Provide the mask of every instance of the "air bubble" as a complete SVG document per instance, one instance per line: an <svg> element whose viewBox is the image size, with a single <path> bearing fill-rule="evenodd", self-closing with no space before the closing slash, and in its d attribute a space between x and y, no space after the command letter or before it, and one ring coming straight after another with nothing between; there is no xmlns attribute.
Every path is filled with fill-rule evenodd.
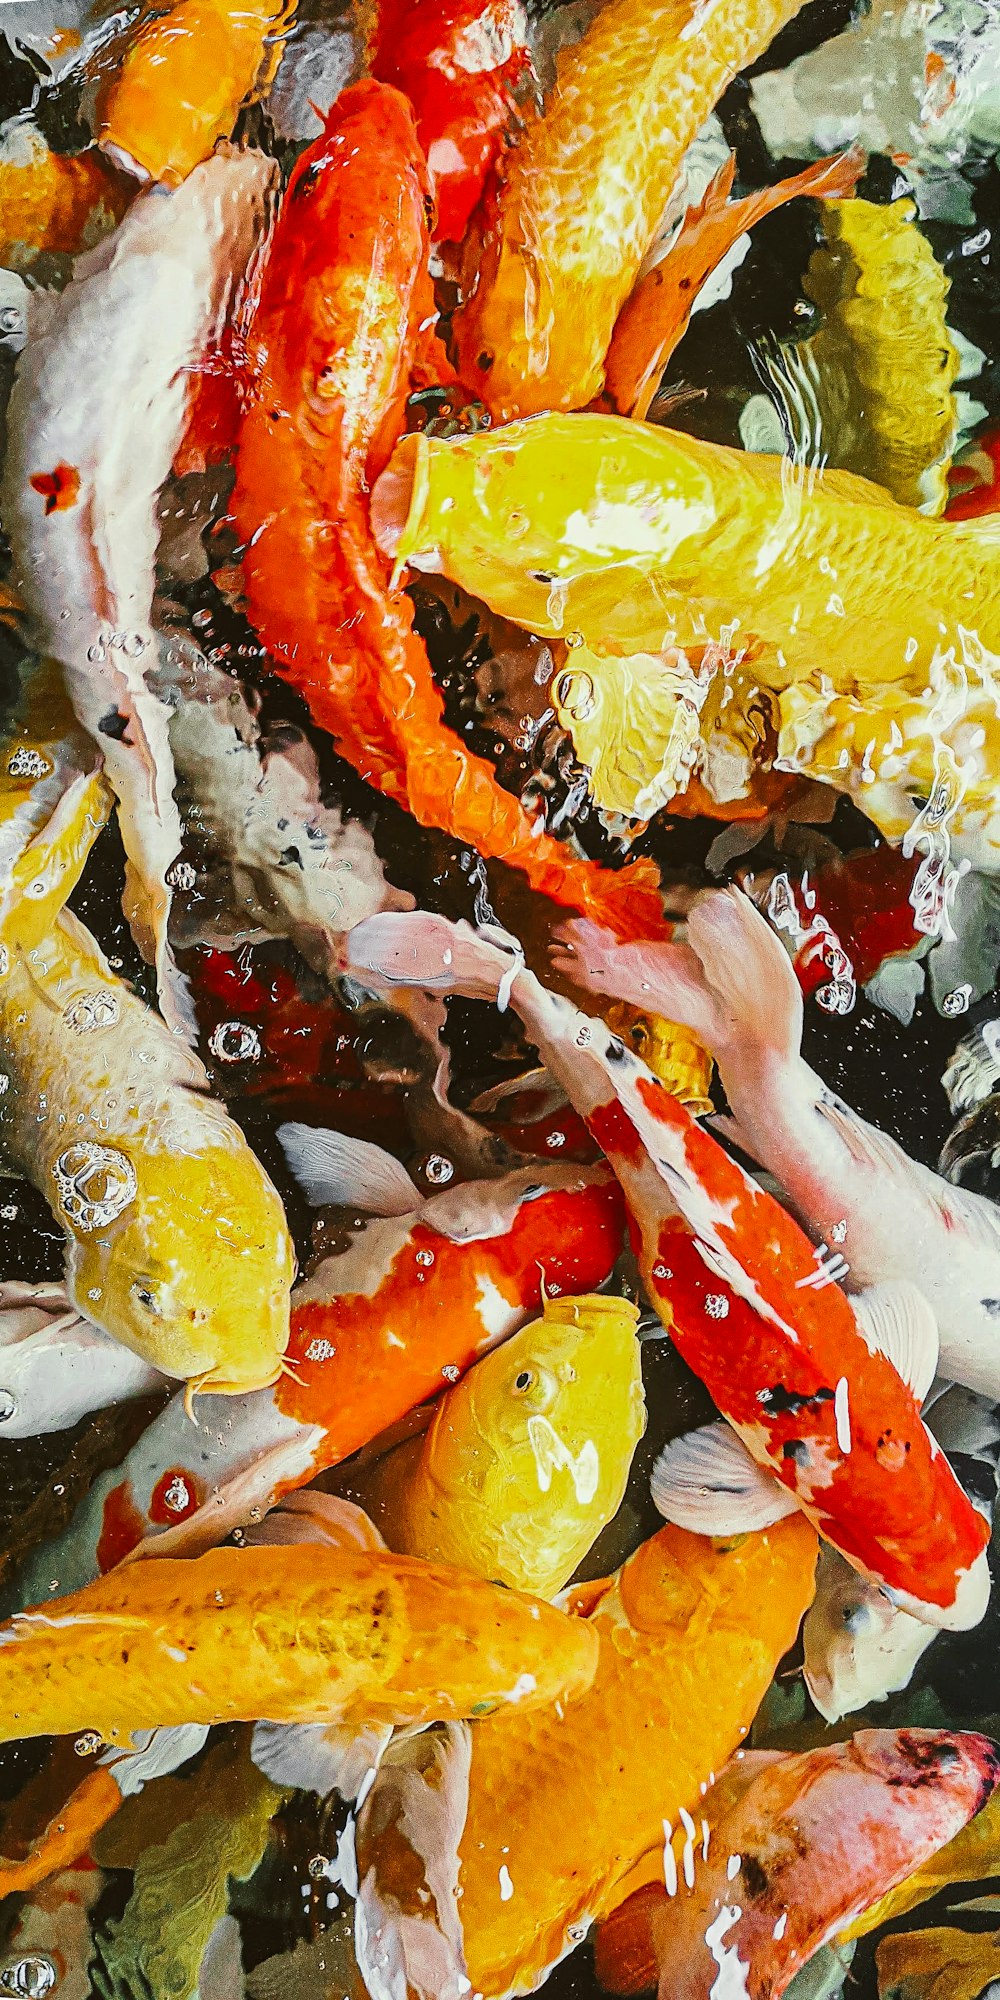
<svg viewBox="0 0 1000 2000"><path fill-rule="evenodd" d="M22 745L12 755L8 761L8 775L12 778L38 779L47 776L53 768L49 760L36 750Z"/></svg>
<svg viewBox="0 0 1000 2000"><path fill-rule="evenodd" d="M217 1059L226 1063L234 1063L242 1061L258 1061L261 1055L261 1047L258 1033L254 1027L237 1021L228 1021L217 1025L210 1038L210 1049Z"/></svg>
<svg viewBox="0 0 1000 2000"><path fill-rule="evenodd" d="M183 1477L178 1474L171 1482L163 1496L163 1504L170 1511L178 1514L183 1513L190 1508L192 1498L189 1487Z"/></svg>
<svg viewBox="0 0 1000 2000"><path fill-rule="evenodd" d="M423 1169L424 1178L434 1186L445 1186L453 1179L455 1170L454 1165L447 1157L440 1154L432 1153L426 1159Z"/></svg>
<svg viewBox="0 0 1000 2000"><path fill-rule="evenodd" d="M102 1746L103 1739L98 1731L87 1731L80 1735L74 1742L74 1753L81 1758L94 1755Z"/></svg>
<svg viewBox="0 0 1000 2000"><path fill-rule="evenodd" d="M118 995L110 989L100 988L81 995L66 1008L63 1016L65 1023L70 1029L81 1033L113 1026L120 1016L120 1001Z"/></svg>
<svg viewBox="0 0 1000 2000"><path fill-rule="evenodd" d="M32 1954L8 1961L0 1969L0 1994L24 1996L24 2000L43 2000L55 1987L58 1976L56 1966L50 1958L39 1954Z"/></svg>
<svg viewBox="0 0 1000 2000"><path fill-rule="evenodd" d="M322 1879L327 1873L330 1864L328 1858L322 1854L315 1854L308 1862L308 1874L314 1880Z"/></svg>
<svg viewBox="0 0 1000 2000"><path fill-rule="evenodd" d="M965 983L952 990L942 998L940 1005L940 1011L946 1018L955 1018L967 1012L972 998L973 990L971 984Z"/></svg>
<svg viewBox="0 0 1000 2000"><path fill-rule="evenodd" d="M121 1215L137 1193L137 1176L131 1161L121 1151L80 1140L58 1157L53 1169L59 1200L66 1218L70 1225L84 1232L109 1225Z"/></svg>
<svg viewBox="0 0 1000 2000"><path fill-rule="evenodd" d="M433 1251L422 1249L416 1252L416 1260L417 1264L426 1267L432 1266L435 1260Z"/></svg>
<svg viewBox="0 0 1000 2000"><path fill-rule="evenodd" d="M171 867L166 871L166 882L172 887L182 891L190 891L195 887L197 880L197 869L188 861L180 860L173 863Z"/></svg>

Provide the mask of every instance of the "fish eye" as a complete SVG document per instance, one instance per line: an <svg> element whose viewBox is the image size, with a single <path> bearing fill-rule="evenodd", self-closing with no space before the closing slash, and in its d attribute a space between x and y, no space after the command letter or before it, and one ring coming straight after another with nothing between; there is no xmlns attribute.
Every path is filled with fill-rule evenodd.
<svg viewBox="0 0 1000 2000"><path fill-rule="evenodd" d="M132 1283L131 1290L132 1294L138 1304L151 1313L159 1315L161 1309L157 1296L149 1285L140 1280Z"/></svg>
<svg viewBox="0 0 1000 2000"><path fill-rule="evenodd" d="M526 1393L534 1383L535 1377L532 1370L524 1369L517 1374L513 1385L515 1392L522 1394Z"/></svg>
<svg viewBox="0 0 1000 2000"><path fill-rule="evenodd" d="M869 1606L862 1601L856 1603L845 1605L842 1612L843 1622L848 1631L858 1633L865 1630L871 1622L871 1611Z"/></svg>

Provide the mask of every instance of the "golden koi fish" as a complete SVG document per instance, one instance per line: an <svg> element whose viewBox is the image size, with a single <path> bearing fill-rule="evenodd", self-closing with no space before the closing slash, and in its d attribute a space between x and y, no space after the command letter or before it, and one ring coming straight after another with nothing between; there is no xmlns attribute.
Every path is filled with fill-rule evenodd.
<svg viewBox="0 0 1000 2000"><path fill-rule="evenodd" d="M211 154L217 141L230 135L242 104L250 97L263 94L273 80L283 53L282 36L295 9L284 0L178 0L166 13L146 12L130 37L120 68L104 82L97 101L98 144L111 160L139 178L177 185Z"/></svg>

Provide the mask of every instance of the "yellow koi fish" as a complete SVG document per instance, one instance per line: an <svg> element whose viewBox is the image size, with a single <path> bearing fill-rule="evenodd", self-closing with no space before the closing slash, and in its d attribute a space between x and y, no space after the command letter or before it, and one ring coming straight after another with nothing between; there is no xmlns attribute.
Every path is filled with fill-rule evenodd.
<svg viewBox="0 0 1000 2000"><path fill-rule="evenodd" d="M583 407L600 392L610 337L672 192L687 147L734 76L763 52L780 28L799 11L799 0L609 0L580 42L562 56L551 101L510 153L494 214L488 212L484 243L474 242L479 282L453 323L462 380L480 395L496 418Z"/></svg>
<svg viewBox="0 0 1000 2000"><path fill-rule="evenodd" d="M981 2000L981 1996L995 1992L1000 1976L1000 1933L986 1933L944 1927L922 1931L890 1935L881 1942L875 1955L880 2000Z"/></svg>
<svg viewBox="0 0 1000 2000"><path fill-rule="evenodd" d="M98 145L114 162L139 178L177 185L211 154L218 140L230 135L243 102L266 91L278 68L291 11L284 0L178 0L165 14L147 10L130 36L120 68L104 82L97 101Z"/></svg>
<svg viewBox="0 0 1000 2000"><path fill-rule="evenodd" d="M551 1598L567 1581L622 1501L633 1453L645 1426L636 1307L626 1300L601 1294L574 1298L545 1298L543 1315L482 1359L439 1401L428 1432L396 1447L363 1482L361 1498L393 1547Z"/></svg>

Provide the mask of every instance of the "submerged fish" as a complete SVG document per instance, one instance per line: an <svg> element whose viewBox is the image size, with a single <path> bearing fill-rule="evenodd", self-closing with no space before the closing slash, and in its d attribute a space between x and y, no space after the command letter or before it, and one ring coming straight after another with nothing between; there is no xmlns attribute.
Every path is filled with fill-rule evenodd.
<svg viewBox="0 0 1000 2000"><path fill-rule="evenodd" d="M72 778L41 751L25 768L23 737L8 759L8 788L0 787L0 839L9 849L7 893L0 903L0 1068L8 1086L0 1095L0 1135L14 1163L41 1190L65 1235L67 1299L83 1317L165 1373L188 1378L187 1398L208 1385L225 1394L273 1383L282 1370L294 1260L281 1202L239 1128L207 1093L205 1070L189 1048L113 972L92 936L65 906L109 811L109 794L99 773ZM24 781L9 778L14 764L29 771Z"/></svg>
<svg viewBox="0 0 1000 2000"><path fill-rule="evenodd" d="M281 1494L343 1460L450 1383L490 1347L512 1333L540 1308L542 1286L565 1293L592 1291L608 1279L621 1248L622 1210L618 1186L604 1167L556 1169L537 1163L509 1177L420 1196L398 1162L367 1142L311 1132L295 1156L300 1175L310 1160L310 1186L323 1199L383 1212L350 1237L348 1249L325 1259L296 1291L288 1369L271 1391L202 1406L208 1415L193 1428L180 1397L154 1421L120 1466L97 1479L65 1532L30 1556L5 1603L12 1610L85 1584L144 1544L175 1554L208 1547L258 1517Z"/></svg>
<svg viewBox="0 0 1000 2000"><path fill-rule="evenodd" d="M763 1524L798 1506L861 1573L893 1592L896 1603L932 1624L963 1630L980 1621L989 1596L988 1526L967 1498L920 1418L920 1401L934 1373L938 1346L930 1309L913 1285L873 1287L862 1300L848 1302L792 1217L739 1167L615 1035L545 989L525 968L514 942L420 913L377 917L357 927L348 940L351 963L379 967L382 976L513 1005L547 1066L600 1142L627 1198L644 1283L680 1351L729 1421L669 1445L658 1462L655 1495L660 1511L703 1534L729 1534ZM759 983L753 989L770 1021L771 989ZM796 983L782 951L784 976Z"/></svg>
<svg viewBox="0 0 1000 2000"><path fill-rule="evenodd" d="M7 124L0 139L0 263L9 270L28 271L43 255L78 253L108 233L125 213L133 188L94 147L74 155L50 149L40 130L22 119Z"/></svg>
<svg viewBox="0 0 1000 2000"><path fill-rule="evenodd" d="M117 1401L144 1394L162 1384L161 1372L138 1354L108 1338L80 1313L61 1284L35 1284L0 1281L0 1433L5 1439L33 1437L72 1426L84 1416Z"/></svg>
<svg viewBox="0 0 1000 2000"><path fill-rule="evenodd" d="M0 1679L5 1740L95 1728L108 1741L145 1727L246 1720L420 1723L490 1711L505 1704L543 1705L590 1684L598 1646L588 1626L537 1600L409 1558L308 1544L299 1547L223 1549L177 1563L168 1558L129 1566L44 1610L21 1613L0 1631Z"/></svg>
<svg viewBox="0 0 1000 2000"><path fill-rule="evenodd" d="M760 55L781 27L797 13L802 0L743 0L725 7L692 5L690 0L609 0L578 43L560 58L555 88L544 111L530 120L508 160L475 250L475 289L454 318L455 340L462 378L497 418L584 406L598 394L615 321L632 288L676 182L689 144L736 73Z"/></svg>
<svg viewBox="0 0 1000 2000"><path fill-rule="evenodd" d="M603 994L612 992L685 1018L714 1051L741 1145L775 1175L812 1231L849 1269L852 1289L901 1280L916 1285L930 1304L937 1324L942 1372L987 1396L1000 1397L1000 1216L994 1203L949 1184L907 1157L893 1141L851 1112L801 1058L802 1000L783 946L766 919L738 891L721 891L698 901L689 914L686 947L622 949L578 924L571 932L575 976Z"/></svg>
<svg viewBox="0 0 1000 2000"><path fill-rule="evenodd" d="M252 95L262 95L274 77L295 9L292 0L174 0L165 14L145 12L128 36L120 65L105 77L97 96L96 125L99 146L115 163L139 178L176 186L210 156L218 140L230 137L241 107Z"/></svg>
<svg viewBox="0 0 1000 2000"><path fill-rule="evenodd" d="M741 1753L703 1800L703 1841L687 1843L681 1885L675 1858L667 1885L631 1898L601 1930L596 1966L602 1985L615 1992L636 1992L658 1980L661 2000L704 2000L729 1978L749 2000L779 2000L800 1967L858 1911L941 1847L987 1802L1000 1776L1000 1752L985 1736L906 1728L898 1731L861 1731L850 1740L799 1754ZM654 1865L662 1877L663 1857L657 1852Z"/></svg>
<svg viewBox="0 0 1000 2000"><path fill-rule="evenodd" d="M992 2000L1000 1980L1000 1933L969 1931L951 1927L888 1935L876 1948L879 2000Z"/></svg>
<svg viewBox="0 0 1000 2000"><path fill-rule="evenodd" d="M398 1446L356 1487L392 1547L552 1597L572 1574L622 1500L634 1450L645 1424L635 1305L614 1296L545 1297L542 1316L480 1361L439 1401L428 1432Z"/></svg>
<svg viewBox="0 0 1000 2000"><path fill-rule="evenodd" d="M123 838L130 865L125 904L140 941L156 962L161 1003L171 1025L188 1026L187 1006L166 939L171 890L166 877L181 845L165 710L145 680L156 650L151 620L157 538L156 502L184 422L185 374L218 331L260 231L276 169L261 153L220 152L193 172L176 192L143 194L108 241L76 264L76 273L20 356L8 410L2 502L17 578L39 650L60 660L77 714L99 748L119 802Z"/></svg>
<svg viewBox="0 0 1000 2000"><path fill-rule="evenodd" d="M741 452L660 427L598 415L552 415L451 440L415 435L401 441L373 496L373 522L381 547L403 566L439 571L482 595L491 607L545 637L579 633L597 649L624 653L719 643L734 625L763 683L778 691L824 673L835 689L923 689L930 664L950 642L960 647L960 627L984 648L1000 651L1000 586L995 523L930 521L892 502L882 488L846 472L808 472L772 455ZM869 608L877 592L881 617L873 630Z"/></svg>
<svg viewBox="0 0 1000 2000"><path fill-rule="evenodd" d="M908 1686L917 1663L936 1636L933 1627L895 1606L881 1589L862 1578L831 1546L823 1547L818 1568L816 1596L803 1624L804 1680L814 1707L831 1723Z"/></svg>
<svg viewBox="0 0 1000 2000"><path fill-rule="evenodd" d="M434 1768L425 1782L425 1752L413 1745L401 1837L378 1839L381 1776L367 1796L357 1831L359 1961L375 2000L394 1990L385 1976L405 1942L411 1990L429 2000L468 1989L491 1997L532 1991L566 1952L626 1894L631 1868L679 1816L698 1814L703 1791L745 1732L811 1595L816 1543L809 1525L799 1517L726 1546L667 1527L643 1545L614 1577L570 1591L568 1603L600 1643L593 1685L530 1716L512 1711L454 1733L452 1754L469 1774L445 1825L437 1804L443 1774ZM403 1940L388 1903L396 1883L417 1931ZM424 1875L441 1898L405 1892Z"/></svg>
<svg viewBox="0 0 1000 2000"><path fill-rule="evenodd" d="M846 1941L870 1933L889 1921L898 1918L945 1889L957 1884L972 1883L995 1875L1000 1842L1000 1800L994 1792L978 1816L903 1881L845 1927L842 1936Z"/></svg>

